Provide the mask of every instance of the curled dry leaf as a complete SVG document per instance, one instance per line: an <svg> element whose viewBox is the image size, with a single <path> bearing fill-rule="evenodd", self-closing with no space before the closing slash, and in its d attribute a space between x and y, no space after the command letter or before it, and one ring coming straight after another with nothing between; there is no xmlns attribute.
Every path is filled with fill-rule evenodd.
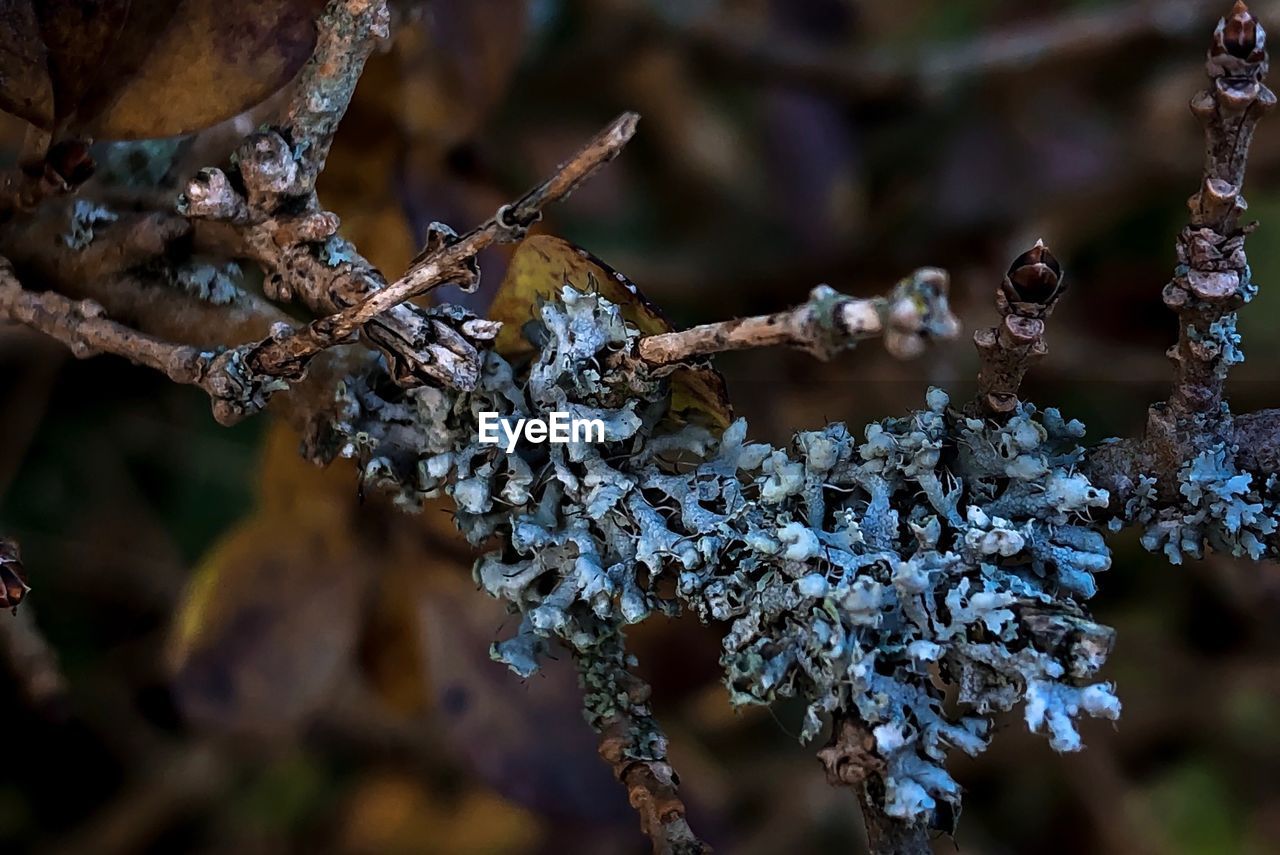
<svg viewBox="0 0 1280 855"><path fill-rule="evenodd" d="M324 7L321 0L0 0L0 107L45 130L108 139L131 139L171 136L207 127L242 112L282 88L295 76L315 48L315 16Z"/></svg>

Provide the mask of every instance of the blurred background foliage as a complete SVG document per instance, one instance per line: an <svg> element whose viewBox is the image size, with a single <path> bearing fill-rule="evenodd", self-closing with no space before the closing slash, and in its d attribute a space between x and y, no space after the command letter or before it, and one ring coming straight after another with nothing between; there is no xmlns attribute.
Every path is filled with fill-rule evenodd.
<svg viewBox="0 0 1280 855"><path fill-rule="evenodd" d="M391 275L403 270L433 219L464 228L485 218L623 108L642 112L641 131L623 157L551 214L543 229L578 242L632 278L681 325L791 306L820 281L857 294L875 294L915 265L950 269L957 311L969 330L995 322L992 293L1009 261L1041 236L1067 266L1070 291L1050 326L1050 355L1024 387L1028 398L1084 420L1095 438L1139 430L1147 403L1165 396L1173 319L1158 300L1200 166L1200 135L1185 102L1201 84L1203 47L1227 0L1083 0L1029 4L1007 0L406 0L396 3L395 41L369 64L319 192L363 252ZM20 539L34 592L17 618L0 615L7 680L0 680L0 849L52 853L216 852L505 853L645 851L635 818L595 753L568 664L523 683L486 657L505 617L469 580L469 551L453 534L445 503L403 516L374 496L358 497L350 465L315 471L296 457L297 437L263 417L228 431L213 424L204 397L109 357L78 363L51 342L9 327L0 332L0 528ZM1146 554L1125 534L1093 607L1120 634L1108 670L1126 706L1118 726L1085 722L1087 751L1061 758L1011 717L989 752L954 768L967 793L957 840L937 842L939 852L1268 852L1280 849L1280 571L1217 557L1175 569ZM695 827L723 852L859 851L859 818L851 795L828 788L811 749L795 744L797 709L730 711L718 680L716 631L679 619L637 629L634 642L670 731ZM784 351L732 354L720 360L737 411L771 442L835 418L856 425L918 405L930 383L971 395L976 359L964 340L902 364L871 343L827 366ZM1248 245L1261 296L1240 317L1248 360L1230 380L1236 411L1275 405L1280 275L1280 121L1261 124L1246 193L1260 226ZM276 101L188 140L194 164L224 156L242 131L269 117ZM483 256L484 285L476 295L448 294L482 312L506 265L504 253ZM31 674L48 667L31 627L47 639L65 679ZM0 135L12 158L23 136L16 119ZM1280 3L1259 2L1254 13L1280 28Z"/></svg>

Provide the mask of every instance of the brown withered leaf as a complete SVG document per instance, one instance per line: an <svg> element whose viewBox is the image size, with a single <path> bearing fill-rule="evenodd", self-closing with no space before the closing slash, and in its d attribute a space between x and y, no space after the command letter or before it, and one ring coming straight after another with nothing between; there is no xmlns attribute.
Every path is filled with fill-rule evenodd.
<svg viewBox="0 0 1280 855"><path fill-rule="evenodd" d="M550 818L597 823L628 822L631 818L624 790L616 785L606 765L598 759L595 736L582 717L580 690L570 655L562 651L557 659L545 661L539 673L525 682L486 655L490 644L511 631L520 618L506 615L502 604L474 590L470 584L436 575L418 603L425 657L436 708L438 726L466 769L505 798Z"/></svg>
<svg viewBox="0 0 1280 855"><path fill-rule="evenodd" d="M0 0L0 107L44 129L110 139L133 139L177 135L213 125L258 103L290 82L308 58L315 45L315 16L324 7L321 0Z"/></svg>
<svg viewBox="0 0 1280 855"><path fill-rule="evenodd" d="M105 65L123 30L130 8L130 0L97 0L91 3L80 0L37 0L33 5L47 59L47 72L51 81L55 116L64 117L73 114L82 100L98 80L98 73Z"/></svg>
<svg viewBox="0 0 1280 855"><path fill-rule="evenodd" d="M272 735L288 733L322 708L341 679L350 674L372 570L355 534L352 514L355 506L354 473L340 464L323 471L300 459L296 434L276 424L267 439L259 505L255 514L234 528L204 557L179 608L168 652L175 700L185 715L202 726L222 731Z"/></svg>

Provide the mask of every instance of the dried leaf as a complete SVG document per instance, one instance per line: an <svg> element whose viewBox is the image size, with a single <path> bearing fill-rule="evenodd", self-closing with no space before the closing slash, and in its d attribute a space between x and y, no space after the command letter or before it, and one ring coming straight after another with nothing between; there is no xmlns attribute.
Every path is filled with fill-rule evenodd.
<svg viewBox="0 0 1280 855"><path fill-rule="evenodd" d="M108 57L120 37L129 14L130 0L97 0L93 2L78 0L41 0L33 4L47 58L47 70L52 86L55 117L66 117L74 113L81 101L95 85L101 85L98 73L108 61Z"/></svg>
<svg viewBox="0 0 1280 855"><path fill-rule="evenodd" d="M438 578L421 599L420 610L427 663L442 732L471 771L505 797L546 816L598 823L630 820L625 796L597 755L596 739L582 717L581 694L568 653L560 661L546 663L535 679L520 682L505 666L491 660L485 650L497 637L505 616L503 605L478 593L465 584L446 585Z"/></svg>
<svg viewBox="0 0 1280 855"><path fill-rule="evenodd" d="M315 16L324 5L321 0L77 0L0 0L0 106L42 128L111 139L129 139L170 136L207 127L244 111L280 89L295 76L315 47Z"/></svg>
<svg viewBox="0 0 1280 855"><path fill-rule="evenodd" d="M285 733L321 708L339 679L350 673L371 572L349 520L354 500L352 474L337 467L322 471L299 458L296 435L277 425L268 439L258 512L232 530L203 558L180 607L169 651L176 702L188 717L218 730L267 734Z"/></svg>
<svg viewBox="0 0 1280 855"><path fill-rule="evenodd" d="M586 251L562 239L546 235L534 235L524 240L513 254L504 279L490 307L489 318L504 323L496 341L496 351L510 358L530 354L535 348L524 334L525 325L534 320L539 302L554 299L565 284L583 292L597 292L620 307L623 317L643 335L652 335L670 331L674 328L659 308L645 297L634 283ZM685 366L672 373L670 414L676 421L701 423L718 431L728 426L733 417L723 378L715 369L705 366Z"/></svg>
<svg viewBox="0 0 1280 855"><path fill-rule="evenodd" d="M353 788L342 814L339 851L356 855L364 853L447 853L451 855L487 855L500 852L509 854L539 851L543 830L534 816L484 790L472 789L451 798L442 798L426 789L421 777L395 771L377 771L360 780Z"/></svg>

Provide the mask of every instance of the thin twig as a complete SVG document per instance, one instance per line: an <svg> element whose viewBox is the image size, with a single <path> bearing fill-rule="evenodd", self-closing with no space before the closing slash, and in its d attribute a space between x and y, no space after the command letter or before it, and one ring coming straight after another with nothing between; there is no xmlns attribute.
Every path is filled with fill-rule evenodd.
<svg viewBox="0 0 1280 855"><path fill-rule="evenodd" d="M198 348L170 343L137 331L107 318L101 306L89 300L75 301L54 292L35 292L24 289L7 261L0 258L0 317L25 324L62 342L80 359L106 352L124 357L135 363L158 370L176 383L201 386L205 383L212 355Z"/></svg>
<svg viewBox="0 0 1280 855"><path fill-rule="evenodd" d="M892 853L896 855L927 855L931 852L927 826L922 822L906 822L886 815L883 805L882 792L885 763L877 752L875 737L864 723L854 715L837 714L833 717L832 732L828 745L818 752L818 757L827 774L828 783L834 787L847 787L853 790L859 801L868 838L868 851L875 853Z"/></svg>
<svg viewBox="0 0 1280 855"><path fill-rule="evenodd" d="M160 371L173 382L200 387L211 397L215 418L222 424L232 424L247 415L260 411L273 393L289 387L278 377L257 375L246 363L254 345L226 350L217 354L207 349L176 343L155 337L108 318L103 306L91 300L74 300L55 292L36 292L23 288L7 259L0 258L0 318L18 322L48 335L66 345L77 358L86 358L103 353L124 357L134 363Z"/></svg>
<svg viewBox="0 0 1280 855"><path fill-rule="evenodd" d="M685 330L642 337L637 346L640 359L652 366L669 365L725 351L783 345L802 349L824 361L866 339L883 335L888 352L901 359L917 356L928 339L953 337L960 328L947 303L948 281L945 272L936 268L921 268L897 284L888 296L866 299L848 297L824 285L814 289L806 302L781 313L702 325Z"/></svg>
<svg viewBox="0 0 1280 855"><path fill-rule="evenodd" d="M1170 355L1175 364L1175 382L1169 403L1175 417L1184 418L1200 414L1216 414L1222 400L1227 370L1232 363L1231 345L1225 340L1234 334L1235 310L1250 299L1255 286L1250 281L1243 240L1250 229L1237 222L1247 206L1241 193L1250 144L1257 121L1276 105L1276 97L1262 81L1268 67L1264 30L1242 2L1237 2L1230 16L1219 23L1212 42L1207 63L1211 86L1191 99L1192 110L1205 128L1205 158L1201 188L1188 202L1190 222L1177 239L1179 269L1163 293L1165 303L1179 315L1179 342Z"/></svg>
<svg viewBox="0 0 1280 855"><path fill-rule="evenodd" d="M1178 313L1178 343L1168 351L1176 370L1169 402L1150 407L1143 437L1107 443L1090 450L1081 466L1092 482L1110 491L1112 512L1121 511L1141 475L1156 479L1157 500L1175 506L1184 498L1178 492L1180 466L1208 448L1221 446L1230 463L1267 478L1280 458L1280 421L1275 410L1235 418L1225 405L1224 392L1229 367L1240 359L1235 311L1252 297L1258 287L1251 280L1243 241L1251 227L1238 223L1247 206L1241 193L1252 135L1257 121L1276 104L1276 95L1261 81L1269 68L1263 27L1242 2L1237 2L1230 15L1219 22L1209 49L1206 66L1212 85L1192 98L1191 108L1205 128L1205 160L1200 190L1189 199L1190 222L1177 238L1178 268L1162 294L1165 304Z"/></svg>
<svg viewBox="0 0 1280 855"><path fill-rule="evenodd" d="M438 240L413 262L401 279L368 295L364 300L273 341L264 342L254 355L254 368L266 374L296 376L310 359L325 349L349 340L360 328L391 309L446 282L466 281L475 277L474 258L492 244L518 241L539 218L544 207L564 198L603 166L616 157L634 134L640 116L634 113L625 113L614 120L554 172L552 176L515 201L502 207L492 218L459 238L437 228ZM470 335L483 340L491 322L475 319L463 329Z"/></svg>
<svg viewBox="0 0 1280 855"><path fill-rule="evenodd" d="M630 672L621 629L614 627L605 630L594 646L575 652L589 722L599 735L599 752L627 790L630 803L640 816L642 830L651 839L654 855L702 855L712 850L694 834L685 817L686 808L678 793L678 778L667 757L667 741L650 708L650 686Z"/></svg>

